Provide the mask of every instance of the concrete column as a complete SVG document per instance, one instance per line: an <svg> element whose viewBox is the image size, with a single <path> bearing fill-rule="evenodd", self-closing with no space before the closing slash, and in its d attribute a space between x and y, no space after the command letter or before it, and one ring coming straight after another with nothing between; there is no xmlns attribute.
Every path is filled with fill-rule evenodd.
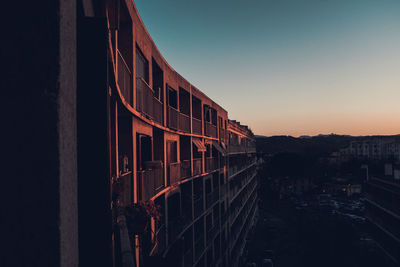
<svg viewBox="0 0 400 267"><path fill-rule="evenodd" d="M4 144L2 148L5 158L2 176L3 217L2 226L6 233L2 238L6 245L2 252L1 266L78 266L77 184L76 101L76 0L67 1L55 0L53 1L36 1L10 2L1 18L9 26L3 28L2 49L2 59L6 66L1 81L1 87L4 92L2 105Z"/></svg>

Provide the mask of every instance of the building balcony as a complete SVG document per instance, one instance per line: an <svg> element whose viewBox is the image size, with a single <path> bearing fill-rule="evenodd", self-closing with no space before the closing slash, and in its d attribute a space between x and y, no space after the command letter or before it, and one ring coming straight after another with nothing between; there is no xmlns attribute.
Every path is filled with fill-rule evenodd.
<svg viewBox="0 0 400 267"><path fill-rule="evenodd" d="M218 190L215 190L207 194L206 199L206 205L207 209L213 205L217 200L218 202L219 197L219 193Z"/></svg>
<svg viewBox="0 0 400 267"><path fill-rule="evenodd" d="M189 214L187 211L183 211L183 213L181 217L181 219L182 229L186 228L188 226L192 223L193 219L192 221L192 216L191 211L193 210L189 209L191 210L187 210L191 213ZM185 212L188 214L184 214L184 212Z"/></svg>
<svg viewBox="0 0 400 267"><path fill-rule="evenodd" d="M189 133L191 132L190 127L190 117L187 115L180 112L179 115L179 130L183 132Z"/></svg>
<svg viewBox="0 0 400 267"><path fill-rule="evenodd" d="M203 213L204 209L203 198L201 197L199 198L195 198L194 201L194 217L196 218Z"/></svg>
<svg viewBox="0 0 400 267"><path fill-rule="evenodd" d="M222 184L220 188L221 188L220 193L220 197L223 198L226 196L227 189L226 188L226 184Z"/></svg>
<svg viewBox="0 0 400 267"><path fill-rule="evenodd" d="M247 147L247 153L256 153L256 147L254 146L251 146Z"/></svg>
<svg viewBox="0 0 400 267"><path fill-rule="evenodd" d="M193 161L193 176L200 175L202 172L202 159L200 158L194 158Z"/></svg>
<svg viewBox="0 0 400 267"><path fill-rule="evenodd" d="M154 106L153 107L154 112L153 115L153 119L160 124L163 124L163 105L161 101L159 99L155 98L154 97L153 102Z"/></svg>
<svg viewBox="0 0 400 267"><path fill-rule="evenodd" d="M154 97L154 92L146 82L141 78L137 78L136 86L137 84L136 93L136 109L141 113L147 117L155 121L161 125L163 121L163 106L162 102L158 99Z"/></svg>
<svg viewBox="0 0 400 267"><path fill-rule="evenodd" d="M210 158L206 158L205 166L206 168L206 172L210 172L215 170L218 169L218 158L214 157Z"/></svg>
<svg viewBox="0 0 400 267"><path fill-rule="evenodd" d="M140 199L143 200L147 200L154 196L157 193L164 187L163 170L162 168L155 168L157 169L153 169L138 171L137 174L138 179L139 183L139 187Z"/></svg>
<svg viewBox="0 0 400 267"><path fill-rule="evenodd" d="M179 111L174 108L170 106L168 106L168 127L172 129L178 130L178 117Z"/></svg>
<svg viewBox="0 0 400 267"><path fill-rule="evenodd" d="M256 147L254 146L249 146L234 144L230 144L229 147L229 153L255 153L256 151Z"/></svg>
<svg viewBox="0 0 400 267"><path fill-rule="evenodd" d="M164 224L159 226L158 227L154 233L147 232L147 233L143 235L142 242L142 249L147 252L144 253L150 253L152 250L154 255L155 254L161 253L165 250L166 246L166 235L165 226Z"/></svg>
<svg viewBox="0 0 400 267"><path fill-rule="evenodd" d="M193 264L193 253L192 249L185 251L184 254L184 267L191 267Z"/></svg>
<svg viewBox="0 0 400 267"><path fill-rule="evenodd" d="M189 160L182 160L181 163L181 179L190 177L191 175L191 161Z"/></svg>
<svg viewBox="0 0 400 267"><path fill-rule="evenodd" d="M382 209L374 204L368 203L367 201L366 210L366 217L373 223L378 226L385 231L394 239L399 239L400 237L400 227L399 229L400 218L397 216L389 213L385 210Z"/></svg>
<svg viewBox="0 0 400 267"><path fill-rule="evenodd" d="M168 166L168 185L172 185L175 184L180 181L181 175L181 164L180 162L176 162L174 163L170 163Z"/></svg>
<svg viewBox="0 0 400 267"><path fill-rule="evenodd" d="M246 152L246 147L241 145L231 144L229 146L229 153L242 153Z"/></svg>
<svg viewBox="0 0 400 267"><path fill-rule="evenodd" d="M400 201L400 184L394 181L390 181L383 179L376 178L372 178L367 182L367 186L366 190L367 194L367 199L376 203L385 209L399 216L400 216L400 207L398 204Z"/></svg>
<svg viewBox="0 0 400 267"><path fill-rule="evenodd" d="M225 135L226 132L225 129L221 128L219 130L219 138L221 141L225 141L226 138Z"/></svg>
<svg viewBox="0 0 400 267"><path fill-rule="evenodd" d="M218 201L219 199L219 191L218 189L214 189L213 193L212 194L212 202L214 203Z"/></svg>
<svg viewBox="0 0 400 267"><path fill-rule="evenodd" d="M193 117L192 116L192 120L193 134L203 135L202 134L202 121Z"/></svg>
<svg viewBox="0 0 400 267"><path fill-rule="evenodd" d="M204 237L202 232L200 239L196 240L195 245L195 261L197 261L200 257L202 254L204 250Z"/></svg>
<svg viewBox="0 0 400 267"><path fill-rule="evenodd" d="M181 232L183 228L182 219L183 218L179 217L174 219L173 219L168 222L168 242L169 244L173 243L178 236Z"/></svg>
<svg viewBox="0 0 400 267"><path fill-rule="evenodd" d="M221 214L221 225L223 225L227 220L227 214L228 213L224 212L222 213Z"/></svg>
<svg viewBox="0 0 400 267"><path fill-rule="evenodd" d="M256 160L254 159L250 159L252 160L246 160L248 161L243 160L240 164L233 164L231 163L229 168L228 171L229 177L230 177L234 176L247 169L251 166L256 163ZM254 165L253 168L255 168Z"/></svg>
<svg viewBox="0 0 400 267"><path fill-rule="evenodd" d="M207 231L207 244L210 244L216 236L218 234L219 230L219 225L217 225L215 224L211 229Z"/></svg>
<svg viewBox="0 0 400 267"><path fill-rule="evenodd" d="M132 92L133 92L132 85L132 74L126 62L121 54L119 50L117 50L117 54L118 58L117 63L117 73L118 85L122 95L126 102L127 102L131 107L133 103Z"/></svg>
<svg viewBox="0 0 400 267"><path fill-rule="evenodd" d="M369 185L379 187L388 191L390 191L398 195L400 195L400 182L393 179L393 180L377 178L373 177L368 182Z"/></svg>
<svg viewBox="0 0 400 267"><path fill-rule="evenodd" d="M131 170L120 175L119 178L123 186L123 188L122 192L119 197L120 201L121 201L122 205L126 206L131 204L133 199L132 190L133 186L132 183L133 179L132 178L132 174Z"/></svg>
<svg viewBox="0 0 400 267"><path fill-rule="evenodd" d="M217 136L217 127L214 125L208 122L205 122L205 135L208 136L216 138Z"/></svg>

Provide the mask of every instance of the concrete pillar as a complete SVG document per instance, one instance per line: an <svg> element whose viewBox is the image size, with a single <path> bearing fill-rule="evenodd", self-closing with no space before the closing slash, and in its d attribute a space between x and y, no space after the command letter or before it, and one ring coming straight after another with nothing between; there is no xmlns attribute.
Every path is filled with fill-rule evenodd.
<svg viewBox="0 0 400 267"><path fill-rule="evenodd" d="M1 266L78 266L77 179L76 108L76 0L67 1L55 0L53 1L24 1L10 2L2 17L5 24L2 41L2 62L6 65L1 82L3 93L3 130L5 145L2 149L6 157L2 174L3 202L4 210L2 224L5 235L5 248L2 252Z"/></svg>

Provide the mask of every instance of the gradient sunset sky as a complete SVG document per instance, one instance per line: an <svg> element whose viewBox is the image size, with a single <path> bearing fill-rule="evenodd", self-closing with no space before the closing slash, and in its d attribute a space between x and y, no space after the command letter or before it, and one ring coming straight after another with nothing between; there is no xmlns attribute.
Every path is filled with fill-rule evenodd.
<svg viewBox="0 0 400 267"><path fill-rule="evenodd" d="M248 125L257 135L291 135L296 136L335 133L357 135L388 134L400 134L400 0L240 0L136 0L135 4L146 27L163 56L175 70L227 110L230 118Z"/></svg>

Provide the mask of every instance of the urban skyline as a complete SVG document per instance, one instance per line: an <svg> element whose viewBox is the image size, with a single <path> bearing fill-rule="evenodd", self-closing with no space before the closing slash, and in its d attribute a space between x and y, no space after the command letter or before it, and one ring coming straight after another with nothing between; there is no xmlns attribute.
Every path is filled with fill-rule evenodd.
<svg viewBox="0 0 400 267"><path fill-rule="evenodd" d="M395 1L308 1L300 3L296 1L254 1L245 4L235 1L213 3L211 10L205 2L177 1L167 3L162 1L136 1L140 16L161 53L175 70L227 109L238 121L249 126L258 135L291 135L296 136L334 133L356 135L390 135L400 133L400 113L396 101L400 96L400 79L397 74L400 68L399 36L400 19L397 15L400 10L400 3Z"/></svg>

